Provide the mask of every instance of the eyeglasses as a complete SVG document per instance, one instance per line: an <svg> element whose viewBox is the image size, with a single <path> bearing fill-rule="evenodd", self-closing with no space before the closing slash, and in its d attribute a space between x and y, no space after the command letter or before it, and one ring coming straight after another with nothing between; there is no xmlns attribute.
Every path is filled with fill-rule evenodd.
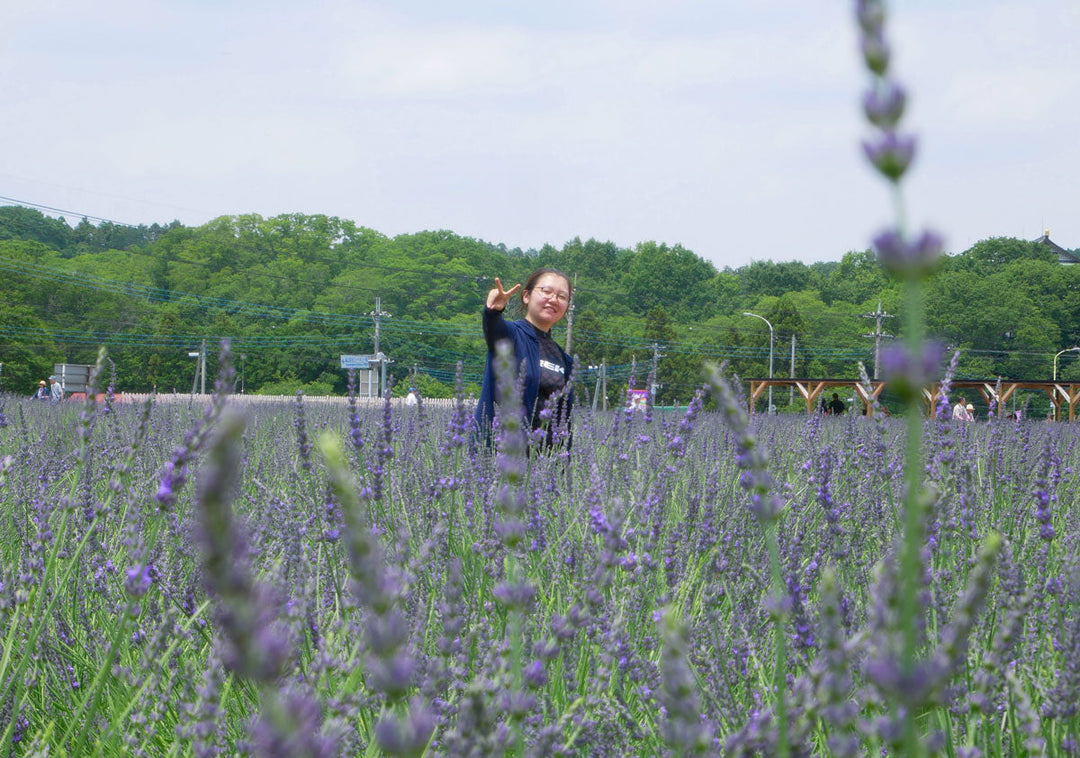
<svg viewBox="0 0 1080 758"><path fill-rule="evenodd" d="M554 299L563 304L567 304L570 298L570 294L567 292L557 290L549 286L541 286L534 289L538 290L546 299Z"/></svg>

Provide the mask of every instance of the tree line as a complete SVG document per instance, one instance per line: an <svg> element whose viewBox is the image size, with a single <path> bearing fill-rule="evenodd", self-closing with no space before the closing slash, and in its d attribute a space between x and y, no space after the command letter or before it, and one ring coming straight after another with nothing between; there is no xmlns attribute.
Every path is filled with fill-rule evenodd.
<svg viewBox="0 0 1080 758"><path fill-rule="evenodd" d="M570 340L588 397L603 365L613 401L632 379L641 388L654 372L659 404L685 403L701 383L704 363L725 361L742 378L768 375L771 335L763 318L773 326L773 372L778 377L857 378L859 361L872 373L876 346L900 337L903 302L898 284L884 274L870 250L847 251L834 263L758 260L741 267L720 269L683 246L647 241L628 248L592 239L523 250L438 230L391 236L338 217L302 214L224 216L194 228L175 222L134 227L83 220L74 226L30 208L0 206L0 275L4 307L0 323L0 381L6 391L27 393L59 363L93 363L99 345L106 345L122 391L190 391L197 363L188 354L209 341L211 374L218 340L229 337L235 355L243 355L242 376L245 392L344 393L347 380L338 356L373 353L377 325L381 351L394 361L388 369L401 393L412 383L430 396L451 395L458 367L471 390L479 380L484 353L478 314L494 275L506 282L522 281L531 269L545 265L565 271L575 282L574 312L555 336ZM991 238L947 257L929 286L926 304L931 334L961 354L958 376L967 379L1050 379L1055 352L1080 344L1080 267L1062 265L1046 245L1012 238ZM1080 361L1061 357L1058 377L1080 380Z"/></svg>

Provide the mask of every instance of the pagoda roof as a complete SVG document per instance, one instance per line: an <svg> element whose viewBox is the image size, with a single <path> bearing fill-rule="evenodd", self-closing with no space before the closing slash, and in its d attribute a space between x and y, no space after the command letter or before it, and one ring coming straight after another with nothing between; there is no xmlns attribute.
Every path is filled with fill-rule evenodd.
<svg viewBox="0 0 1080 758"><path fill-rule="evenodd" d="M1080 263L1080 255L1072 251L1067 250L1051 240L1049 236L1049 229L1047 229L1042 236L1034 242L1047 246L1057 255L1059 263L1066 264L1076 264Z"/></svg>

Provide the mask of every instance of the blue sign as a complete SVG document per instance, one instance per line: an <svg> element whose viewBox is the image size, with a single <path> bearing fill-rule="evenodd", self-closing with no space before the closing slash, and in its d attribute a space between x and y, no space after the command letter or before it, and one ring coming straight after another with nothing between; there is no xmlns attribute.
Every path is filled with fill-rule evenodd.
<svg viewBox="0 0 1080 758"><path fill-rule="evenodd" d="M341 369L360 369L365 370L370 368L369 364L370 356L366 355L340 355Z"/></svg>

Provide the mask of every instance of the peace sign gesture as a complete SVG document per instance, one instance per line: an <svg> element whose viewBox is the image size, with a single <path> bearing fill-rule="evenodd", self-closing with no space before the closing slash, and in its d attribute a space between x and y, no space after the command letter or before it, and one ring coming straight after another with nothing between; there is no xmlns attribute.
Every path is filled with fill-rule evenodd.
<svg viewBox="0 0 1080 758"><path fill-rule="evenodd" d="M488 292L486 303L486 307L492 310L503 311L508 303L512 295L518 291L521 287L520 283L516 284L508 290L504 290L500 278L494 277L495 287Z"/></svg>

